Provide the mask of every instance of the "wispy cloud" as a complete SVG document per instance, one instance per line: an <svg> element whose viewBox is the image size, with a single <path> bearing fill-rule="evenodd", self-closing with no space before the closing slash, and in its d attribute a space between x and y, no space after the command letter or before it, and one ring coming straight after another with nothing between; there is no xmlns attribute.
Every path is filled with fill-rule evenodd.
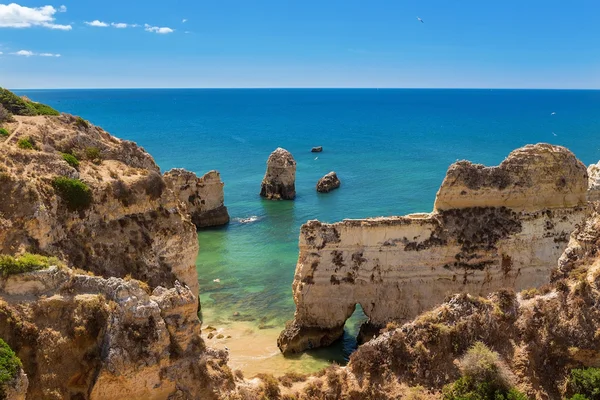
<svg viewBox="0 0 600 400"><path fill-rule="evenodd" d="M67 7L65 5L61 5L58 10L58 12L61 12L62 13L67 11Z"/></svg>
<svg viewBox="0 0 600 400"><path fill-rule="evenodd" d="M118 23L114 23L114 22L110 24L112 26L119 29L131 28L135 28L141 26L137 24Z"/></svg>
<svg viewBox="0 0 600 400"><path fill-rule="evenodd" d="M51 6L46 6L34 8L22 6L15 3L9 4L0 4L0 28L27 28L36 26L59 30L72 30L72 25L66 25L56 24L54 14L66 11L66 7L62 6L58 10Z"/></svg>
<svg viewBox="0 0 600 400"><path fill-rule="evenodd" d="M19 51L12 53L11 54L19 56L30 57L34 56L49 57L61 57L61 55L60 54L50 53L37 53L27 50L19 50Z"/></svg>
<svg viewBox="0 0 600 400"><path fill-rule="evenodd" d="M184 19L183 18L182 23L185 23L189 20L185 19Z"/></svg>
<svg viewBox="0 0 600 400"><path fill-rule="evenodd" d="M168 27L164 27L152 26L148 24L145 24L144 27L146 31L161 34L166 34L173 33L175 30Z"/></svg>
<svg viewBox="0 0 600 400"><path fill-rule="evenodd" d="M97 27L108 27L109 25L108 23L102 22L98 20L96 20L89 22L90 21L85 21L85 24L90 26Z"/></svg>

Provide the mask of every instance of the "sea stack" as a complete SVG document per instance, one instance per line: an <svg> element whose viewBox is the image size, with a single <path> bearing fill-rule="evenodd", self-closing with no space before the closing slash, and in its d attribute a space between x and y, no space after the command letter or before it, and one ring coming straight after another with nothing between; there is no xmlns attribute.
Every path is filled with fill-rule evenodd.
<svg viewBox="0 0 600 400"><path fill-rule="evenodd" d="M219 172L215 170L209 172L199 178L192 172L179 168L175 168L164 174L164 179L168 187L173 190L185 206L188 214L190 214L192 222L198 228L224 225L228 223L230 219L227 208L224 204L224 184L221 180Z"/></svg>
<svg viewBox="0 0 600 400"><path fill-rule="evenodd" d="M317 184L316 190L321 193L327 193L335 189L339 188L341 183L336 173L333 171L327 174L320 179Z"/></svg>
<svg viewBox="0 0 600 400"><path fill-rule="evenodd" d="M295 186L296 163L291 153L283 148L278 148L272 152L267 161L267 169L261 185L261 190L260 195L268 199L275 200L292 200L296 197Z"/></svg>

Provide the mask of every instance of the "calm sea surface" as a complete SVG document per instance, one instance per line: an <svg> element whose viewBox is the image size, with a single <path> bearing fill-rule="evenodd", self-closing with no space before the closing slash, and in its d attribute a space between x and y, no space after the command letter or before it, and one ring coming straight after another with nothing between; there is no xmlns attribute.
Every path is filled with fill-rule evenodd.
<svg viewBox="0 0 600 400"><path fill-rule="evenodd" d="M339 89L149 90L21 90L16 92L69 113L80 115L116 136L135 141L153 155L163 171L176 167L186 168L200 175L212 169L219 170L225 183L225 200L233 221L226 227L199 232L200 254L197 261L201 290L203 326L213 326L226 337L208 340L209 345L217 347L230 346L233 365L252 373L264 370L279 373L292 369L307 371L321 367L331 360L343 362L355 345L353 339L362 316L359 310L348 324L346 337L334 347L286 360L277 352L275 340L285 321L292 318L294 310L291 288L298 252L297 243L300 225L311 219L333 222L343 219L430 211L438 188L450 164L461 159L491 165L500 163L511 150L529 143L547 142L568 147L587 165L600 159L600 91L508 90L413 90ZM268 156L278 146L291 151L297 162L296 201L274 202L263 200L258 195ZM320 176L335 170L343 183L339 190L323 195L315 193L315 185ZM309 152L312 146L324 146L324 152L317 154Z"/></svg>

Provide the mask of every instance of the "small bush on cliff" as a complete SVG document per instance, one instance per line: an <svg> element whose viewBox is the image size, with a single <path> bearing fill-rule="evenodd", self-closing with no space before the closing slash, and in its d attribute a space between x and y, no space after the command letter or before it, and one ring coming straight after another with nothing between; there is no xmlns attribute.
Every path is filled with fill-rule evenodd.
<svg viewBox="0 0 600 400"><path fill-rule="evenodd" d="M62 158L71 166L76 169L78 169L79 165L79 160L74 156L70 154L66 153L62 153Z"/></svg>
<svg viewBox="0 0 600 400"><path fill-rule="evenodd" d="M34 149L34 145L32 140L29 138L22 138L18 140L17 144L19 148L27 150L31 150Z"/></svg>
<svg viewBox="0 0 600 400"><path fill-rule="evenodd" d="M77 116L75 122L76 126L77 126L84 129L88 129L89 127L89 123L81 117Z"/></svg>
<svg viewBox="0 0 600 400"><path fill-rule="evenodd" d="M53 180L52 184L54 188L65 202L67 203L67 207L72 211L76 211L83 210L90 206L92 199L92 191L85 183L77 179L73 179L65 177L58 177Z"/></svg>
<svg viewBox="0 0 600 400"><path fill-rule="evenodd" d="M85 149L85 153L86 159L87 159L96 164L100 164L102 160L102 158L100 150L96 147L88 147Z"/></svg>
<svg viewBox="0 0 600 400"><path fill-rule="evenodd" d="M0 128L0 136L3 137L7 137L11 134L4 128Z"/></svg>
<svg viewBox="0 0 600 400"><path fill-rule="evenodd" d="M0 274L5 277L16 274L34 271L47 268L52 265L58 265L58 260L54 258L30 253L26 253L17 257L5 255L0 255Z"/></svg>
<svg viewBox="0 0 600 400"><path fill-rule="evenodd" d="M569 393L573 394L572 400L582 400L586 399L591 400L600 400L600 368L588 368L586 369L576 369L572 370L567 385Z"/></svg>
<svg viewBox="0 0 600 400"><path fill-rule="evenodd" d="M455 382L444 387L443 391L444 399L449 400L525 400L528 398L516 389L511 387L510 377L508 370L501 361L499 354L489 349L486 345L481 342L477 342L471 347L460 361L459 366L463 376Z"/></svg>
<svg viewBox="0 0 600 400"><path fill-rule="evenodd" d="M11 113L1 104L0 105L0 123L3 122L9 122L13 120L14 119Z"/></svg>
<svg viewBox="0 0 600 400"><path fill-rule="evenodd" d="M20 359L17 357L15 353L8 345L4 340L0 339L0 387L17 377L18 373L22 366ZM0 392L0 396L5 393Z"/></svg>

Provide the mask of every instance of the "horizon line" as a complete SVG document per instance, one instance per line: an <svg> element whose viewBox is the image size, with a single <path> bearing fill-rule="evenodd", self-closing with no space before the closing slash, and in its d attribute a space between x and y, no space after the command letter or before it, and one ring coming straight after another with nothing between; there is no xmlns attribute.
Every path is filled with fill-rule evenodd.
<svg viewBox="0 0 600 400"><path fill-rule="evenodd" d="M599 91L600 88L532 88L516 87L512 88L484 87L56 87L54 88L6 88L10 90L553 90L576 91Z"/></svg>

